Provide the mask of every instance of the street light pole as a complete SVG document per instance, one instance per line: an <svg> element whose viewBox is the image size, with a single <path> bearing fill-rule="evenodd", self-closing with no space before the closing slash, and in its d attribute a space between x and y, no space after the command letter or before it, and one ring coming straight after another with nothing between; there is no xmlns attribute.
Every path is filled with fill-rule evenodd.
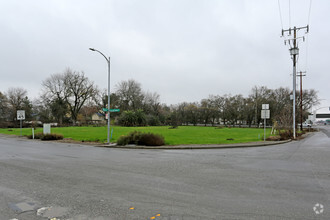
<svg viewBox="0 0 330 220"><path fill-rule="evenodd" d="M89 50L97 52L101 54L106 60L108 64L108 109L107 107L108 111L107 111L108 113L108 122L107 139L107 143L110 144L110 57L107 58L103 53L98 50L97 50L93 48L89 48Z"/></svg>

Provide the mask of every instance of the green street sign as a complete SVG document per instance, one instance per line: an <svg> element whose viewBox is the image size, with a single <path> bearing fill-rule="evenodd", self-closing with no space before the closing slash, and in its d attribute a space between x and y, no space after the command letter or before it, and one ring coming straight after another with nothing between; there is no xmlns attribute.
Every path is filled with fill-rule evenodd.
<svg viewBox="0 0 330 220"><path fill-rule="evenodd" d="M120 112L120 109L110 109L110 112Z"/></svg>
<svg viewBox="0 0 330 220"><path fill-rule="evenodd" d="M102 108L103 111L106 112L109 110L106 108Z"/></svg>

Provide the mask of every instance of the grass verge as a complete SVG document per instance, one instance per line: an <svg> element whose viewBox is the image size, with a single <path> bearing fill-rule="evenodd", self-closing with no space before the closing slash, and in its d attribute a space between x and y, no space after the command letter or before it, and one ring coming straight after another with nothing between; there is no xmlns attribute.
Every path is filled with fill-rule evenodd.
<svg viewBox="0 0 330 220"><path fill-rule="evenodd" d="M111 142L116 142L120 136L125 135L133 131L138 131L146 133L150 132L155 134L159 134L164 137L166 145L178 145L201 144L223 144L240 143L262 141L263 139L263 129L251 128L225 128L217 129L214 127L181 126L175 129L171 129L167 126L149 127L129 127L111 126L111 131L113 128L113 133ZM107 138L107 127L55 127L50 129L52 133L62 134L64 138L68 138L79 141L90 142L106 142ZM20 128L16 129L0 129L0 133L7 134L20 135ZM32 128L23 128L21 133L25 136L32 134ZM42 132L42 128L35 129L35 133ZM267 138L270 134L270 129L266 129L266 134Z"/></svg>

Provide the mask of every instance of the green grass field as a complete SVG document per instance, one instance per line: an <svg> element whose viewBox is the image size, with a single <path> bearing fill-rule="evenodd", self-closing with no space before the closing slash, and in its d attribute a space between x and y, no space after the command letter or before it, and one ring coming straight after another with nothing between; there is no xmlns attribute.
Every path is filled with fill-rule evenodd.
<svg viewBox="0 0 330 220"><path fill-rule="evenodd" d="M125 135L134 130L145 132L149 132L162 135L165 139L166 145L176 145L199 144L222 144L239 143L261 141L263 140L263 129L249 128L225 128L205 127L185 126L181 126L176 129L170 129L166 126L150 127L126 127L112 126L113 132L111 142L115 142L121 135ZM62 134L66 138L70 138L79 141L89 141L106 142L107 138L107 127L54 127L50 129L52 133ZM16 129L0 129L0 133L16 135L20 135L20 128ZM32 135L32 129L30 128L22 128L22 135ZM35 133L42 133L42 128L36 128ZM267 129L266 134L267 138L270 134L270 129ZM232 140L226 140L228 139L234 139Z"/></svg>

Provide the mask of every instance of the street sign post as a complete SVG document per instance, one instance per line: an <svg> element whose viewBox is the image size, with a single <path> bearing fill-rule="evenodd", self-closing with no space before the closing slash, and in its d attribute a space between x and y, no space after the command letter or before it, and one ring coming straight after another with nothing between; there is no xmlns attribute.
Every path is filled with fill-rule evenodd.
<svg viewBox="0 0 330 220"><path fill-rule="evenodd" d="M43 124L43 132L44 136L46 134L51 134L51 124L45 124L47 123Z"/></svg>
<svg viewBox="0 0 330 220"><path fill-rule="evenodd" d="M25 120L25 110L17 110L17 120Z"/></svg>
<svg viewBox="0 0 330 220"><path fill-rule="evenodd" d="M110 112L120 112L120 109L110 109Z"/></svg>
<svg viewBox="0 0 330 220"><path fill-rule="evenodd" d="M109 112L107 111L112 112L120 112L120 109L110 109L110 110L106 108L102 108L103 113L104 112Z"/></svg>
<svg viewBox="0 0 330 220"><path fill-rule="evenodd" d="M22 136L22 120L25 120L25 110L17 110L17 120L20 120L20 136Z"/></svg>
<svg viewBox="0 0 330 220"><path fill-rule="evenodd" d="M269 119L270 117L270 115L269 104L262 104L261 117L263 120L264 118L264 142L266 138L266 119Z"/></svg>
<svg viewBox="0 0 330 220"><path fill-rule="evenodd" d="M261 118L264 119L269 119L270 117L270 110L266 110L268 109L264 110L266 109L262 110L261 111Z"/></svg>
<svg viewBox="0 0 330 220"><path fill-rule="evenodd" d="M262 109L265 110L269 109L269 104L262 104Z"/></svg>

